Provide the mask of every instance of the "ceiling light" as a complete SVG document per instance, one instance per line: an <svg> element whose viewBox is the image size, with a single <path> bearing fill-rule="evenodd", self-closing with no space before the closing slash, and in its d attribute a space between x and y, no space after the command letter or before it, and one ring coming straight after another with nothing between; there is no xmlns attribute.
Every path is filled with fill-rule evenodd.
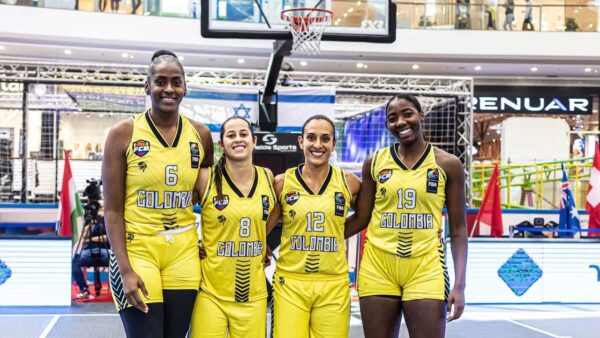
<svg viewBox="0 0 600 338"><path fill-rule="evenodd" d="M475 71L479 71L483 68L479 65L476 65L474 68Z"/></svg>
<svg viewBox="0 0 600 338"><path fill-rule="evenodd" d="M348 13L344 13L343 16L343 17L347 17L348 15Z"/></svg>
<svg viewBox="0 0 600 338"><path fill-rule="evenodd" d="M350 13L354 11L354 8L352 7L350 8L349 8L347 12Z"/></svg>
<svg viewBox="0 0 600 338"><path fill-rule="evenodd" d="M538 68L536 67L532 67L531 70L531 72L537 72L538 70Z"/></svg>
<svg viewBox="0 0 600 338"><path fill-rule="evenodd" d="M356 64L356 67L359 68L363 68L364 66L364 64L359 62L359 63Z"/></svg>
<svg viewBox="0 0 600 338"><path fill-rule="evenodd" d="M412 67L413 70L417 70L421 67L417 64L413 64Z"/></svg>
<svg viewBox="0 0 600 338"><path fill-rule="evenodd" d="M301 61L300 64L302 66L307 66L307 61Z"/></svg>
<svg viewBox="0 0 600 338"><path fill-rule="evenodd" d="M363 3L361 1L357 1L356 5L359 6Z"/></svg>
<svg viewBox="0 0 600 338"><path fill-rule="evenodd" d="M70 49L66 49L65 48L64 53L68 55L72 54L72 51Z"/></svg>
<svg viewBox="0 0 600 338"><path fill-rule="evenodd" d="M364 69L367 69L368 67L369 66L365 64L364 67Z"/></svg>
<svg viewBox="0 0 600 338"><path fill-rule="evenodd" d="M185 59L184 56L178 56L178 58L181 62L182 61Z"/></svg>
<svg viewBox="0 0 600 338"><path fill-rule="evenodd" d="M246 61L242 58L238 58L240 59L237 59L237 63L240 64L244 64L245 62Z"/></svg>
<svg viewBox="0 0 600 338"><path fill-rule="evenodd" d="M134 55L130 55L129 58L132 59L134 58Z"/></svg>
<svg viewBox="0 0 600 338"><path fill-rule="evenodd" d="M0 50L5 50L5 47L2 45L0 45Z"/></svg>
<svg viewBox="0 0 600 338"><path fill-rule="evenodd" d="M591 72L592 70L592 69L588 67L587 69L586 67L584 71L587 73L587 72Z"/></svg>
<svg viewBox="0 0 600 338"><path fill-rule="evenodd" d="M130 57L129 56L129 54L127 53L123 53L120 55L124 58Z"/></svg>

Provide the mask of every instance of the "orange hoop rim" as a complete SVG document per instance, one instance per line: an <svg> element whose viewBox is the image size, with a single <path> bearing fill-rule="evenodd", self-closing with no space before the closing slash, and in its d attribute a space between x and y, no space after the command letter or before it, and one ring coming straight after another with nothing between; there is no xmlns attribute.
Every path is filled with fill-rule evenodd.
<svg viewBox="0 0 600 338"><path fill-rule="evenodd" d="M319 22L327 21L328 17L332 17L333 11L325 9L317 8L292 8L286 9L281 11L281 19L288 22L293 22L296 24L303 21L305 22L310 21L315 22ZM290 15L289 13L295 11L308 11L317 12L321 14L313 17L304 15Z"/></svg>

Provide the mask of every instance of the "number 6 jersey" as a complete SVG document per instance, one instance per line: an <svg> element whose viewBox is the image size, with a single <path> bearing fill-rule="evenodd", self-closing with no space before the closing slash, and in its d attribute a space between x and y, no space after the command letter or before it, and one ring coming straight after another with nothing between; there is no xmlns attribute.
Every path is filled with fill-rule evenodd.
<svg viewBox="0 0 600 338"><path fill-rule="evenodd" d="M202 198L201 208L202 222L202 242L208 256L201 261L202 275L201 289L221 300L240 302L250 302L267 297L263 259L266 252L266 222L273 207L276 202L271 180L263 167L254 166L253 183L247 197L239 190L225 169L222 178L222 195L218 196L214 178L214 167L209 170L209 181Z"/></svg>
<svg viewBox="0 0 600 338"><path fill-rule="evenodd" d="M125 195L125 207L124 216L127 233L150 235L154 235L163 231L176 229L194 224L196 219L192 207L192 201L193 191L198 175L199 166L204 156L201 140L195 128L187 118L179 115L176 135L171 145L166 141L154 124L148 111L135 116L131 143L126 152L127 164Z"/></svg>
<svg viewBox="0 0 600 338"><path fill-rule="evenodd" d="M290 169L285 172L284 184L280 197L280 203L282 207L283 225L281 240L280 256L277 262L277 272L290 273L301 279L309 275L313 278L337 278L343 276L347 279L348 267L344 235L344 224L352 196L348 187L343 170L330 166L328 175L319 191L313 193L301 176L303 165Z"/></svg>

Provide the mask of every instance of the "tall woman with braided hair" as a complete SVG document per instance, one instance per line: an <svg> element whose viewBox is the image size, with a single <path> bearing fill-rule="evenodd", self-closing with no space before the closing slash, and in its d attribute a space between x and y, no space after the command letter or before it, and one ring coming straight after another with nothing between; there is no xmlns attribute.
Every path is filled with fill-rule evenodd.
<svg viewBox="0 0 600 338"><path fill-rule="evenodd" d="M201 290L196 301L192 322L191 338L207 337L220 338L266 337L266 309L267 293L263 261L266 251L266 223L276 204L276 199L272 185L273 175L270 170L252 164L252 155L257 140L248 121L240 117L230 117L222 124L219 143L223 150L223 154L215 166L207 169L201 169L198 184L202 217L202 242L206 257L202 258L202 275Z"/></svg>
<svg viewBox="0 0 600 338"><path fill-rule="evenodd" d="M179 114L179 106L186 93L185 75L181 64L173 52L161 50L153 55L144 87L152 102L151 108L131 119L120 122L112 128L107 138L102 166L102 175L104 183L106 226L112 250L110 269L110 281L114 299L128 338L183 338L187 333L200 279L200 271L193 205L198 198L194 193L199 170L212 164L212 141L210 132L206 126L194 122Z"/></svg>

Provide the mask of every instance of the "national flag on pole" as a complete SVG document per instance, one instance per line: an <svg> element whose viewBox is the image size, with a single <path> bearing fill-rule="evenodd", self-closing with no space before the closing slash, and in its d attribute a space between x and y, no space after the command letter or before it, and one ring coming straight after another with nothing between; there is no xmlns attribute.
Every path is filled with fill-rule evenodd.
<svg viewBox="0 0 600 338"><path fill-rule="evenodd" d="M83 223L83 219L84 211L75 185L75 181L72 173L68 156L66 151L64 151L64 166L62 183L60 196L59 211L59 236L72 236L73 240L73 244L77 242Z"/></svg>
<svg viewBox="0 0 600 338"><path fill-rule="evenodd" d="M470 234L470 238L474 235L476 230L478 230L478 234L486 233L488 231L482 231L482 224L490 228L489 233L495 237L501 237L503 233L503 228L499 181L499 172L498 165L495 163L493 171L486 190L484 198L476 218L475 223Z"/></svg>
<svg viewBox="0 0 600 338"><path fill-rule="evenodd" d="M598 140L595 141L595 149L592 168L590 176L588 194L587 193L586 209L589 215L588 229L600 229L600 158L600 148ZM593 236L600 237L600 232L589 232L587 236Z"/></svg>
<svg viewBox="0 0 600 338"><path fill-rule="evenodd" d="M560 197L561 197L560 202L559 230L580 230L581 226L576 206L573 195L569 187L569 184L566 172L563 164L561 162L562 174L562 179ZM579 232L567 232L566 235L572 238L576 233L579 234ZM559 237L565 236L560 233Z"/></svg>

